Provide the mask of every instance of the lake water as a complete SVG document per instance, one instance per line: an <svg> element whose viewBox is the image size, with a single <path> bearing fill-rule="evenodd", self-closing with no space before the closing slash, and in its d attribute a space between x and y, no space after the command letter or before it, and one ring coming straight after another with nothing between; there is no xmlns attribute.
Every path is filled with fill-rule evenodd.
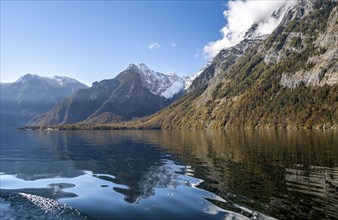
<svg viewBox="0 0 338 220"><path fill-rule="evenodd" d="M1 131L0 219L12 219L29 217L45 219L47 215L52 219L71 219L75 218L100 219L272 219L335 219L338 215L338 131L322 131L246 130L191 131L26 131ZM52 201L58 201L57 206L50 205ZM69 207L74 208L69 211L64 211ZM68 207L60 207L64 203Z"/></svg>

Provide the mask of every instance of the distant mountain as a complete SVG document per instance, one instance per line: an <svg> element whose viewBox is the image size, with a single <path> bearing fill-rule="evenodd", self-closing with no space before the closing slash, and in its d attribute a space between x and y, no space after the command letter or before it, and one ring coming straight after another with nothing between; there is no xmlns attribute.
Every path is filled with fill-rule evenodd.
<svg viewBox="0 0 338 220"><path fill-rule="evenodd" d="M1 99L1 127L13 127L25 124L33 117L49 110L58 102L76 92L77 90L87 88L87 86L74 79L66 77L56 76L52 78L50 77L41 77L37 75L27 74L12 83L0 83Z"/></svg>
<svg viewBox="0 0 338 220"><path fill-rule="evenodd" d="M141 63L139 64L132 64L128 66L127 71L138 73L142 81L142 85L148 89L152 93L159 96L169 99L173 97L176 94L182 91L185 87L185 83L190 77L180 77L173 73L165 74L153 71L154 70L149 69L145 64Z"/></svg>
<svg viewBox="0 0 338 220"><path fill-rule="evenodd" d="M164 108L181 96L184 91L187 77L183 78L178 76L174 73L166 74L156 72L150 69L144 64L131 64L115 78L93 83L92 87L78 91L70 97L60 102L52 109L41 117L37 117L29 123L31 124L42 125L51 125L75 123L99 123L116 122L149 115L159 110Z"/></svg>

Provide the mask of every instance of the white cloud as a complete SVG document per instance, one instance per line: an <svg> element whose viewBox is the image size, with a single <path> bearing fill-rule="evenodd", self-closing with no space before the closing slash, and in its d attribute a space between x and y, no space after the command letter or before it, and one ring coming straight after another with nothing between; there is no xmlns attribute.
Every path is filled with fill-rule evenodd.
<svg viewBox="0 0 338 220"><path fill-rule="evenodd" d="M258 23L258 28L256 32L259 35L270 34L277 26L280 22L286 10L290 5L294 4L294 1L286 0L269 0L255 1L240 0L236 1L228 1L228 9L223 12L224 16L228 23L221 30L222 38L218 40L210 42L205 46L203 50L205 54L208 58L214 57L218 52L224 48L230 47L235 45L243 39L245 34L250 28L254 23ZM284 5L288 6L282 11L282 16L276 18L271 15L277 10Z"/></svg>
<svg viewBox="0 0 338 220"><path fill-rule="evenodd" d="M199 58L200 56L201 54L202 56L201 49L195 49L195 52L193 56L195 58Z"/></svg>
<svg viewBox="0 0 338 220"><path fill-rule="evenodd" d="M160 46L161 45L157 42L151 42L150 44L149 42L148 48L152 50L153 49L159 48Z"/></svg>
<svg viewBox="0 0 338 220"><path fill-rule="evenodd" d="M176 43L171 43L171 45L172 47L176 47Z"/></svg>

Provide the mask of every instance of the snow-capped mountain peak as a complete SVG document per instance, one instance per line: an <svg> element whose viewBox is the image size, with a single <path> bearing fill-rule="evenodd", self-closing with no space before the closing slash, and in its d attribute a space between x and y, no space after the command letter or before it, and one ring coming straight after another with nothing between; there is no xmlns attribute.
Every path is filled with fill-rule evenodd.
<svg viewBox="0 0 338 220"><path fill-rule="evenodd" d="M74 86L79 86L81 83L75 79L63 76L44 77L34 74L26 74L14 82L15 83L21 84L30 83L33 81L31 80L39 80L40 82L44 82L50 85L51 86L57 87ZM87 86L84 86L82 83L83 87L85 87Z"/></svg>
<svg viewBox="0 0 338 220"><path fill-rule="evenodd" d="M38 75L27 73L29 74L26 74L22 76L15 81L13 82L16 83L24 83L34 78L38 78L39 77Z"/></svg>
<svg viewBox="0 0 338 220"><path fill-rule="evenodd" d="M194 74L190 76L179 76L174 72L166 73L161 73L150 69L146 64L142 63L134 64L130 64L126 70L137 72L141 77L142 82L144 86L150 90L154 94L159 95L168 99L173 97L176 94L184 90L188 90L188 89L192 83L207 67L211 65L211 61L208 61L199 71Z"/></svg>
<svg viewBox="0 0 338 220"><path fill-rule="evenodd" d="M184 88L186 90L188 90L192 83L204 70L205 69L201 69L201 70L195 73L189 77L185 77L185 81Z"/></svg>
<svg viewBox="0 0 338 220"><path fill-rule="evenodd" d="M75 79L63 76L55 76L51 77L45 77L47 78L61 86L72 85L80 83L76 80Z"/></svg>
<svg viewBox="0 0 338 220"><path fill-rule="evenodd" d="M130 64L127 69L127 70L132 71L136 71L141 77L142 82L144 86L150 90L153 94L159 95L166 98L171 98L176 94L183 90L184 88L185 82L185 78L183 77L178 76L177 74L173 72L165 74L164 73L156 72L143 63L139 63L137 64Z"/></svg>

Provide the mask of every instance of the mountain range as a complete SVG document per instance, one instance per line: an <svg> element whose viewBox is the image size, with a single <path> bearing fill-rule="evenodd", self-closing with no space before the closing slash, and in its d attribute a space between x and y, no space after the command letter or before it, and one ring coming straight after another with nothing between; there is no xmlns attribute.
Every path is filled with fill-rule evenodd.
<svg viewBox="0 0 338 220"><path fill-rule="evenodd" d="M182 95L190 79L189 77L180 77L173 73L165 74L153 71L144 64L131 64L123 71L113 79L105 80L93 83L92 87L80 90L69 97L61 101L45 114L37 116L29 122L29 124L40 125L54 125L76 123L98 123L117 122L129 120L134 118L146 116L154 113L166 107Z"/></svg>
<svg viewBox="0 0 338 220"><path fill-rule="evenodd" d="M37 75L27 74L12 83L0 83L1 117L1 127L14 127L25 124L33 117L43 113L51 109L56 103L69 96L78 90L89 87L74 79L66 77L57 76L53 77L41 77Z"/></svg>
<svg viewBox="0 0 338 220"><path fill-rule="evenodd" d="M338 12L337 1L309 1L299 0L294 4L286 4L271 14L281 22L270 35L259 34L259 28L264 20L254 24L244 35L242 41L231 47L222 49L201 71L189 77L180 77L173 73L167 74L159 73L149 69L145 64L132 64L113 79L93 83L92 87L79 90L56 104L51 110L30 120L29 125L59 125L58 129L79 129L154 128L159 129L244 127L257 128L338 128L338 40Z"/></svg>
<svg viewBox="0 0 338 220"><path fill-rule="evenodd" d="M78 125L68 125L57 127L61 129L119 129L123 128L136 129L229 128L331 128L338 128L338 36L338 3L333 1L310 1L298 0L295 4L291 4L287 10L276 10L272 16L282 16L276 29L269 35L259 35L255 29L260 26L256 23L250 28L241 42L232 47L223 49L201 72L195 79L182 97L166 108L150 116L129 122L108 124L102 125L98 124L82 126Z"/></svg>

